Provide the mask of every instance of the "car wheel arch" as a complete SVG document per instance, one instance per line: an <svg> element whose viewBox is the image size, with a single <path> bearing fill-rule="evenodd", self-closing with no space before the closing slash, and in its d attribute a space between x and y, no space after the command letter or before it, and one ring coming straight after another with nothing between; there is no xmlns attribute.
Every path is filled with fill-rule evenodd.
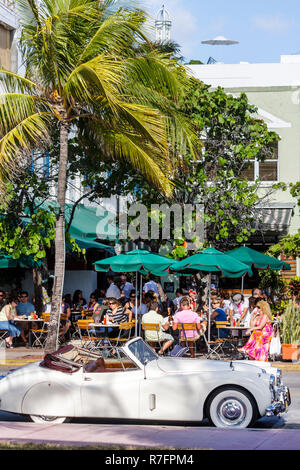
<svg viewBox="0 0 300 470"><path fill-rule="evenodd" d="M72 398L68 392L68 388L61 384L55 381L51 380L43 381L34 384L28 388L23 397L21 405L22 414L30 415L31 414L35 414L40 415L45 414L49 414L53 416L57 414L54 409L52 413L51 407L53 406L52 400L55 394L55 399L60 398L59 406L61 407L63 412L61 415L74 416L75 404ZM36 398L34 397L43 398L42 406L44 405L48 406L48 412L43 411L43 408L40 412L38 407L42 405L34 399ZM51 388L51 394L49 394L49 400L45 401L46 396L45 391L48 387ZM55 402L54 406L57 404Z"/></svg>
<svg viewBox="0 0 300 470"><path fill-rule="evenodd" d="M203 419L208 417L208 405L210 400L212 396L222 391L227 390L233 389L234 390L240 391L250 396L256 409L257 419L261 418L259 411L258 405L256 400L253 394L249 390L242 386L237 384L225 384L217 387L210 391L210 392L206 398L203 407Z"/></svg>

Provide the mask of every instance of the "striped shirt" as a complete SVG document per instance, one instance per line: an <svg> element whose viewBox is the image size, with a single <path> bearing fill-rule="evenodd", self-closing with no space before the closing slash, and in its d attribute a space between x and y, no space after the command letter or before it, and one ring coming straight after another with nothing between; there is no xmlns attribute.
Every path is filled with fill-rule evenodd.
<svg viewBox="0 0 300 470"><path fill-rule="evenodd" d="M113 313L111 309L107 309L106 312L107 315L111 318L112 318L113 323L117 323L128 322L128 316L125 312L126 309L123 307L118 307L116 311Z"/></svg>

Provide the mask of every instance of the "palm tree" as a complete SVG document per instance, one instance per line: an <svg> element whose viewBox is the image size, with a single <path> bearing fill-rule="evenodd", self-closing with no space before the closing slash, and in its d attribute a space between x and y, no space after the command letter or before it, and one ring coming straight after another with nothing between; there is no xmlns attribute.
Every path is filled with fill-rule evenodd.
<svg viewBox="0 0 300 470"><path fill-rule="evenodd" d="M49 141L51 125L59 126L60 146L58 165L57 200L59 208L56 224L54 282L49 332L46 345L46 352L56 350L65 264L65 199L68 158L68 138L70 131L75 132L79 124L85 135L92 137L103 154L112 159L126 159L154 185L167 195L172 192L172 186L169 179L172 167L169 152L169 129L178 129L172 135L180 141L183 132L189 136L189 127L184 117L176 112L176 99L182 95L186 75L180 66L166 54L154 49L137 56L135 50L137 43L148 42L144 31L145 15L143 11L132 8L116 8L116 0L17 0L20 14L21 37L20 44L26 71L24 77L0 68L0 76L3 92L0 97L0 180L7 181L17 170L27 165L32 151Z"/></svg>

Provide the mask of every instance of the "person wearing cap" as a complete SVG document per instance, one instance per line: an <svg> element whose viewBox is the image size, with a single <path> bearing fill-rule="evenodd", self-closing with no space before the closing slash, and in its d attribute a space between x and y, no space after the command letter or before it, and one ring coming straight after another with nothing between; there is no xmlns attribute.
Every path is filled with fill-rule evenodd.
<svg viewBox="0 0 300 470"><path fill-rule="evenodd" d="M242 295L238 293L237 293L232 296L232 301L229 308L229 313L230 321L232 324L234 320L237 326L239 326L241 322L246 315L248 310L249 305L248 301L244 299Z"/></svg>

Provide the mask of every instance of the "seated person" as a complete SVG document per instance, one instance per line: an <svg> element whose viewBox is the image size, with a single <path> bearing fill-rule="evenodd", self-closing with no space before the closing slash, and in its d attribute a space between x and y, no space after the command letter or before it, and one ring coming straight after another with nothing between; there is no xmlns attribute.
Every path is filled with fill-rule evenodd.
<svg viewBox="0 0 300 470"><path fill-rule="evenodd" d="M16 308L17 314L19 316L21 316L25 318L29 318L35 312L35 308L33 304L27 300L29 299L28 291L22 291L19 296L19 302ZM21 325L22 327L22 331L21 336L25 344L28 345L28 341L29 331L28 324L25 323Z"/></svg>
<svg viewBox="0 0 300 470"><path fill-rule="evenodd" d="M163 344L157 354L161 355L173 344L174 338L170 334L165 331L169 329L169 322L168 318L163 318L163 316L158 313L159 307L158 302L152 301L149 305L149 311L142 316L142 324L157 324L161 327L159 331L145 330L145 339L150 343L159 342Z"/></svg>
<svg viewBox="0 0 300 470"><path fill-rule="evenodd" d="M98 304L98 308L97 306L94 311L92 316L94 321L94 323L101 323L109 307L108 306L108 300L104 298L101 305Z"/></svg>
<svg viewBox="0 0 300 470"><path fill-rule="evenodd" d="M273 332L271 320L272 320L272 315L269 304L265 301L260 300L256 305L258 313L252 317L250 323L250 327L247 331L250 337L246 344L238 351L247 355L250 360L264 361L268 361L268 355Z"/></svg>
<svg viewBox="0 0 300 470"><path fill-rule="evenodd" d="M34 305L30 302L28 300L29 296L27 291L23 291L20 293L19 300L20 300L16 308L18 317L19 316L23 316L30 317L30 315L34 313L35 309Z"/></svg>
<svg viewBox="0 0 300 470"><path fill-rule="evenodd" d="M113 335L113 336L118 335L119 331L118 324L132 321L132 312L124 307L119 299L113 298L106 298L108 308L105 312L109 322L113 324L115 322L117 326L106 327L106 332L104 326L98 330L100 334L107 333L108 336Z"/></svg>
<svg viewBox="0 0 300 470"><path fill-rule="evenodd" d="M216 296L212 302L213 313L212 311L211 316L211 321L227 321L227 316L225 310L221 308L221 298ZM217 329L219 338L227 338L229 335L229 330L221 328Z"/></svg>
<svg viewBox="0 0 300 470"><path fill-rule="evenodd" d="M195 351L194 344L200 337L200 335L204 333L204 328L201 323L199 315L191 309L191 303L189 297L186 296L181 299L180 304L180 310L176 312L173 318L173 323L172 327L174 331L178 329L178 323L184 324L195 323L196 325L196 330L191 330L181 331L181 336L180 341L187 341L190 350L191 358L195 357Z"/></svg>

